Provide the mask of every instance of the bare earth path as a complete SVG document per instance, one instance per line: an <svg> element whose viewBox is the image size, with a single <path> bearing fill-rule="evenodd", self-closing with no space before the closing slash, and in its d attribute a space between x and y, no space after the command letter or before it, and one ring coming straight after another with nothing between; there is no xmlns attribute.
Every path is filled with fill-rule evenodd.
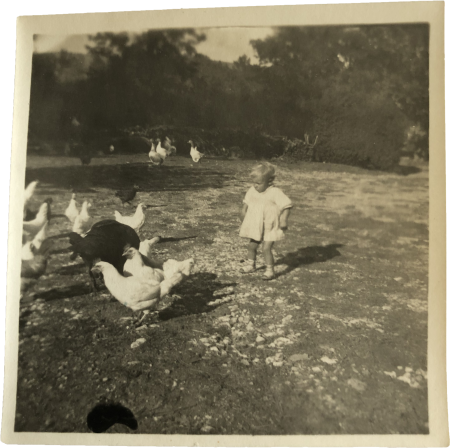
<svg viewBox="0 0 450 448"><path fill-rule="evenodd" d="M159 314L149 314L138 329L130 326L131 313L104 291L98 297L88 294L88 276L80 258L70 262L66 234L71 228L62 218L51 223L56 245L46 274L36 288L36 300L21 303L18 392L16 431L87 432L86 415L99 402L118 402L132 410L138 422L137 433L238 434L340 434L428 433L427 385L428 167L416 174L401 176L336 165L279 163L277 183L295 202L286 239L276 245L277 279L268 283L261 280L262 271L247 276L237 273L245 254L245 243L238 238L238 212L248 186L246 175L252 161L204 159L198 165L183 157L172 158L160 169L147 167L145 155L96 159L86 168L77 159L30 157L26 180L41 180L35 204L52 195L55 213L62 213L69 202L71 185L79 190L78 200L91 199L94 219L112 218L115 209L122 210L113 191L138 183L143 190L138 199L154 207L149 208L141 237L164 236L154 253L162 258L196 258L195 273L162 304ZM127 426L115 425L106 432L133 433ZM133 350L131 343L142 337L147 341ZM127 214L134 212L134 207L127 207Z"/></svg>

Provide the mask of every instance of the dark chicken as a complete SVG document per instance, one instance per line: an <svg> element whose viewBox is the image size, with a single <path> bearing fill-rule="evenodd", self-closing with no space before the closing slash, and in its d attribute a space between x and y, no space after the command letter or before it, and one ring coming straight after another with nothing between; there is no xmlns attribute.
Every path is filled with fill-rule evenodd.
<svg viewBox="0 0 450 448"><path fill-rule="evenodd" d="M111 264L122 274L126 259L123 255L125 246L130 246L139 249L140 240L136 232L130 227L113 220L101 220L93 225L91 229L84 238L74 232L70 233L69 238L72 252L71 259L73 260L80 255L88 269L91 280L92 290L97 292L98 288L96 282L91 270L94 264L99 260L107 262Z"/></svg>
<svg viewBox="0 0 450 448"><path fill-rule="evenodd" d="M129 204L135 197L140 188L138 185L134 185L132 189L126 190L122 190L116 191L115 196L119 198L122 202L122 206L123 206L125 202Z"/></svg>
<svg viewBox="0 0 450 448"><path fill-rule="evenodd" d="M89 165L92 159L92 157L90 153L88 152L81 152L79 155L80 160L83 166L84 165Z"/></svg>

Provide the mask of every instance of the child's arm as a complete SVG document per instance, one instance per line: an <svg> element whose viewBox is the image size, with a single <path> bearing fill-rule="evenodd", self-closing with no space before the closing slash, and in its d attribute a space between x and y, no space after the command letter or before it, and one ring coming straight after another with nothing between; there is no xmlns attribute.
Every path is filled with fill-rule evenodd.
<svg viewBox="0 0 450 448"><path fill-rule="evenodd" d="M248 205L244 203L244 204L241 210L240 215L241 223L244 219L248 208Z"/></svg>
<svg viewBox="0 0 450 448"><path fill-rule="evenodd" d="M291 208L286 208L281 212L280 219L280 227L283 231L287 230L288 226L288 219L290 214Z"/></svg>

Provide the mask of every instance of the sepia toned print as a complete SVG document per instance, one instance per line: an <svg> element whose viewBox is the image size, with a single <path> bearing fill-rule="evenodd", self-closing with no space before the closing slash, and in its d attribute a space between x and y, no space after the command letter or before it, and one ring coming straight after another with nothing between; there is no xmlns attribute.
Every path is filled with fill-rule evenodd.
<svg viewBox="0 0 450 448"><path fill-rule="evenodd" d="M289 24L274 23L189 26L143 26L139 19L120 29L93 26L90 32L47 33L30 26L27 121L21 129L24 167L16 192L25 192L23 208L15 214L22 229L17 275L7 297L18 338L9 432L12 441L31 433L52 437L55 433L76 434L159 435L158 444L204 443L211 436L315 436L422 436L422 444L435 435L435 401L429 389L436 379L430 317L436 310L428 299L437 286L428 265L435 256L430 243L430 209L433 205L431 171L440 154L432 121L433 41L434 26L429 20L387 21ZM145 439L126 439L125 444L146 444ZM170 443L163 435L188 437Z"/></svg>

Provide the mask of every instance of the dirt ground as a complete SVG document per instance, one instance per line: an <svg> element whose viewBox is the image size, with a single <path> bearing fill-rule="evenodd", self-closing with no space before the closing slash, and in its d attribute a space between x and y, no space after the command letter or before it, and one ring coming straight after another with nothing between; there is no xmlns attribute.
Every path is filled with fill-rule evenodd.
<svg viewBox="0 0 450 448"><path fill-rule="evenodd" d="M279 162L276 184L295 202L285 240L276 244L276 280L264 283L261 270L245 276L238 272L245 255L245 242L238 237L238 214L248 185L247 172L253 161L202 159L199 165L184 157L173 157L161 168L147 166L145 155L96 158L89 167L81 166L78 159L58 157L29 157L26 180L41 180L33 206L51 195L54 213L63 213L69 202L72 187L77 189L79 202L89 198L95 220L110 218L122 207L113 192L137 183L142 189L136 201L150 205L140 239L163 236L154 253L159 258L196 258L194 273L161 304L157 313L149 313L138 327L131 325L133 313L103 291L97 297L89 293L87 272L80 258L70 262L67 235L71 225L61 218L51 222L50 232L56 244L45 276L39 280L34 297L26 297L20 304L19 365L15 431L41 432L90 432L85 418L98 403L119 403L132 411L138 423L137 431L116 423L106 433L217 434L428 434L427 379L428 172L427 165L408 176L375 172L339 165ZM146 341L135 349L130 346L141 337ZM134 206L125 206L127 215L134 213Z"/></svg>

